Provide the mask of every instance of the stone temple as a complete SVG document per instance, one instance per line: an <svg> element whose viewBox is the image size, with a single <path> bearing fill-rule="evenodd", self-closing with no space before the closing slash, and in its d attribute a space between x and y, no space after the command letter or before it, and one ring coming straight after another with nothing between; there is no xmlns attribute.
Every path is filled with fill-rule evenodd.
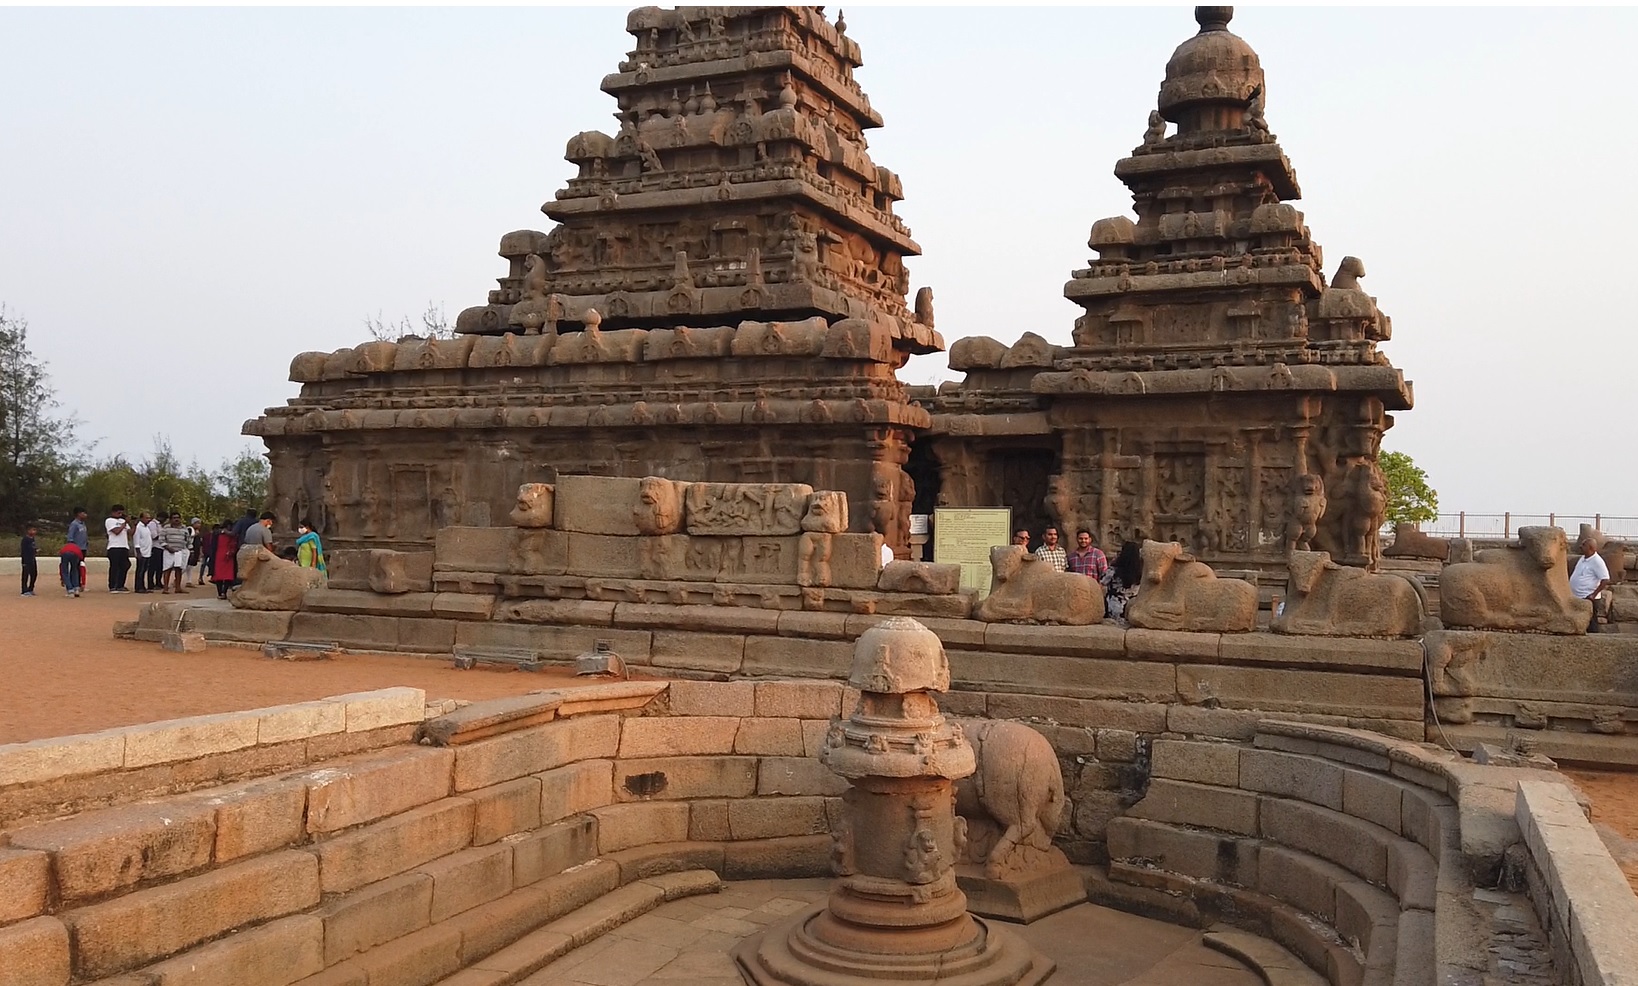
<svg viewBox="0 0 1638 986"><path fill-rule="evenodd" d="M0 986L676 986L855 986L886 981L964 986L1488 986L1631 986L1638 963L1638 901L1561 761L1604 767L1638 765L1638 655L1629 615L1608 633L1570 588L1566 532L1533 526L1499 546L1397 533L1389 562L1371 572L1383 502L1377 443L1411 390L1375 350L1389 328L1347 257L1329 280L1298 211L1292 168L1267 128L1263 72L1222 8L1197 8L1200 31L1173 55L1142 145L1117 165L1137 214L1092 225L1095 259L1065 290L1085 310L1069 346L963 338L950 351L964 382L907 389L894 376L907 357L939 348L929 292L908 306L903 262L917 247L891 213L898 179L868 162L861 133L880 121L851 80L859 48L816 8L699 8L631 13L636 48L603 87L618 100L620 131L570 141L581 174L545 208L556 227L502 238L508 273L452 340L405 339L295 358L300 397L247 426L270 445L279 520L313 516L330 545L327 577L245 545L230 598L152 602L114 632L183 652L250 644L272 658L387 651L537 672L548 663L621 679L460 705L406 687L0 746ZM960 565L902 559L910 510L995 502L1112 540L1142 538L1143 584L1116 623L1097 583L1014 545L992 547L990 594L962 586ZM1638 554L1590 530L1632 611Z"/></svg>
<svg viewBox="0 0 1638 986"><path fill-rule="evenodd" d="M870 158L863 132L883 122L851 74L862 61L858 44L813 8L640 8L627 21L637 45L601 87L617 100L618 132L576 134L566 150L580 172L543 207L554 228L505 234L499 251L509 266L485 305L462 311L455 340L406 339L296 357L291 370L301 396L245 426L269 444L280 524L309 515L334 547L426 550L440 527L497 523L520 485L575 474L810 485L850 496L849 530L878 533L904 558L909 516L937 506L1013 506L1019 525L1088 528L1106 546L1130 539L1178 540L1210 564L1243 570L1276 569L1292 545L1322 549L1349 563L1371 563L1385 499L1374 460L1392 411L1411 407L1411 387L1376 348L1391 326L1359 284L1363 264L1346 257L1327 286L1321 252L1291 201L1300 195L1294 171L1264 118L1266 84L1255 53L1227 28L1231 8L1199 8L1200 31L1173 54L1142 144L1116 166L1137 211L1092 224L1093 263L1072 275L1064 294L1085 308L1067 348L1028 332L1011 347L983 336L956 341L950 362L966 379L935 388L905 388L893 374L910 356L943 349L926 287L910 306L904 258L920 251L892 210L902 183Z"/></svg>

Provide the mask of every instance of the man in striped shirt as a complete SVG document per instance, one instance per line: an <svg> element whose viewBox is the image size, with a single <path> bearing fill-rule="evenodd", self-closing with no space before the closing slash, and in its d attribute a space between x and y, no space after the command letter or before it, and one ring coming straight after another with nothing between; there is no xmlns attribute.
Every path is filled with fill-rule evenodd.
<svg viewBox="0 0 1638 986"><path fill-rule="evenodd" d="M1069 554L1067 560L1067 570L1101 580L1108 570L1108 562L1104 553L1093 545L1090 533L1084 530L1077 532L1077 549Z"/></svg>

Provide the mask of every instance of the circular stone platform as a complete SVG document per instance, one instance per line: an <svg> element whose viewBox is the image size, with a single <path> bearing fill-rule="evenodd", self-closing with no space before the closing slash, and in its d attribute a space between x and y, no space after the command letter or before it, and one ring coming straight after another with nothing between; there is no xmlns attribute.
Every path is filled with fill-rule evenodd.
<svg viewBox="0 0 1638 986"><path fill-rule="evenodd" d="M833 881L826 879L728 882L721 893L676 900L615 929L559 959L523 981L526 986L740 986L744 983L729 953L739 941L792 914L824 902ZM1048 986L1202 986L1262 986L1263 980L1247 966L1202 944L1202 932L1084 903L1027 925L1006 925L1009 929L1058 963Z"/></svg>

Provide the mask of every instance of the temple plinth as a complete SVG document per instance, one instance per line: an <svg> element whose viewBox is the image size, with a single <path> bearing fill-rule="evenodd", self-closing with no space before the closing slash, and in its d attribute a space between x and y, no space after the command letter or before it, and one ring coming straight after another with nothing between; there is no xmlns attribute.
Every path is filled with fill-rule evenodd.
<svg viewBox="0 0 1638 986"><path fill-rule="evenodd" d="M975 756L960 727L944 719L931 692L949 688L949 670L938 636L913 619L893 617L864 632L856 644L849 683L862 694L849 719L832 723L820 760L850 783L832 854L839 877L826 904L746 940L735 951L735 960L752 984L845 986L883 981L935 981L953 986L1033 986L1050 976L1056 965L1007 930L971 916L953 866L963 853L964 825L956 818L953 782L974 772Z"/></svg>

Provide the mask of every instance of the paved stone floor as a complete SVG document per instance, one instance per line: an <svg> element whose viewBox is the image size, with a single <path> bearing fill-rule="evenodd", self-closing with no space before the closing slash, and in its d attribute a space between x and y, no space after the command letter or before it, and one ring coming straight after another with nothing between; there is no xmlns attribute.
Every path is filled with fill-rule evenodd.
<svg viewBox="0 0 1638 986"><path fill-rule="evenodd" d="M524 981L525 986L744 986L727 951L738 941L795 912L824 900L830 880L752 881L728 883L722 893L676 900L640 917L561 958ZM1239 962L1203 946L1199 932L1084 903L1026 926L1007 925L1059 963L1049 986L1259 986L1263 980Z"/></svg>

